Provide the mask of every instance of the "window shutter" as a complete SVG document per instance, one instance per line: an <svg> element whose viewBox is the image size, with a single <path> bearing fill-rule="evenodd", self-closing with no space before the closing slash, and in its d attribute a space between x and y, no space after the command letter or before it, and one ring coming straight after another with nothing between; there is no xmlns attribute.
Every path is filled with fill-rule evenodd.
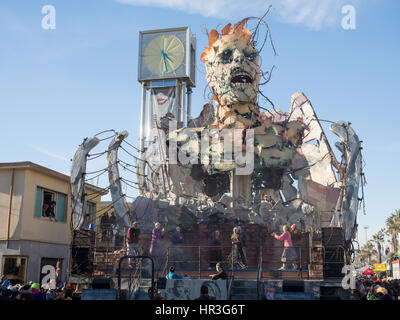
<svg viewBox="0 0 400 320"><path fill-rule="evenodd" d="M42 214L42 206L43 190L41 187L37 187L36 195L36 199L35 208L34 216L38 218L41 218Z"/></svg>
<svg viewBox="0 0 400 320"><path fill-rule="evenodd" d="M66 218L66 195L58 193L57 194L56 215L56 220L61 222L65 222Z"/></svg>

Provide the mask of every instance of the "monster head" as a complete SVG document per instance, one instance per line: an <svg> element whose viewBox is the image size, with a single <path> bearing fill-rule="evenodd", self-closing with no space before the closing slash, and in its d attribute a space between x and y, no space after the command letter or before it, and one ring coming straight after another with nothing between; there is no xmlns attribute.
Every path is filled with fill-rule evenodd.
<svg viewBox="0 0 400 320"><path fill-rule="evenodd" d="M209 47L206 47L200 58L205 64L207 75L207 81L219 105L227 105L251 103L255 103L257 98L258 87L260 80L259 54L257 50L251 43L251 32L243 26L247 23L247 18L237 23L233 28L230 23L222 29L220 35L217 30L212 30L209 34Z"/></svg>

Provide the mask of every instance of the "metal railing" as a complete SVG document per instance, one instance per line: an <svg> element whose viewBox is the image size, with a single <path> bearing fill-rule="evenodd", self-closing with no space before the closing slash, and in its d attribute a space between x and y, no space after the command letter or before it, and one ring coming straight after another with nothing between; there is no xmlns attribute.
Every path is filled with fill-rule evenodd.
<svg viewBox="0 0 400 320"><path fill-rule="evenodd" d="M190 273L190 278L196 278L200 279L204 276L208 276L212 270L215 270L215 264L220 261L225 267L225 271L228 277L228 292L231 288L233 280L242 278L247 279L251 276L250 272L255 273L253 279L257 280L258 284L265 278L279 278L283 276L279 271L279 266L282 264L281 259L284 247L265 246L247 247L247 255L248 269L241 269L235 265L232 253L232 246L172 246L167 248L165 264L156 268L161 277L166 275L170 266L174 265L177 271ZM342 245L330 246L317 245L312 247L306 246L292 246L297 252L297 269L291 269L287 271L297 271L300 279L304 279L305 275L304 272L308 270L308 264L324 264L324 269L330 266L334 269L336 267L331 264L346 264L346 259L345 250ZM99 266L107 269L112 269L115 264L116 258L114 254L109 252L104 252L104 258ZM320 248L322 257L320 257L318 262L312 261L313 248ZM109 271L114 274L114 269Z"/></svg>
<svg viewBox="0 0 400 320"><path fill-rule="evenodd" d="M154 285L155 285L154 278L154 262L152 257L146 256L132 256L126 255L122 257L121 257L118 264L118 270L116 271L118 278L118 298L120 301L121 297L121 272L125 270L129 270L130 271L135 270L135 268L122 268L122 262L127 259L149 259L151 263L151 289L150 294L153 299L154 297L154 292L155 294Z"/></svg>
<svg viewBox="0 0 400 320"><path fill-rule="evenodd" d="M230 283L236 275L240 275L244 271L249 271L256 272L255 278L259 283L264 278L264 272L270 271L276 275L279 268L278 266L283 264L281 260L282 254L285 249L284 247L267 246L247 247L247 256L248 268L244 269L238 268L234 264L232 252L232 246L172 246L167 249L167 266L175 265L176 269L181 271L188 270L197 272L196 278L201 279L205 272L208 274L215 266L216 262L222 262L225 266L229 265L230 269L224 269L229 275ZM306 246L295 246L291 247L296 251L296 258L292 259L291 263L298 266L294 269L288 269L285 271L299 271L300 280L304 278L304 271L308 272L308 265L313 263L311 257L313 248L322 248L322 264L337 264L346 263L345 251L343 245L329 246L325 246L319 245L314 247ZM213 260L212 249L220 249L221 259ZM179 250L181 259L176 260L170 251ZM334 249L336 255L332 256L328 255L329 249ZM248 261L249 252L251 252L252 260ZM187 255L183 253L184 250L191 250ZM254 250L258 250L258 255L254 255ZM272 250L269 254L265 254L268 249ZM183 256L187 258L182 260Z"/></svg>
<svg viewBox="0 0 400 320"><path fill-rule="evenodd" d="M261 290L260 290L262 274L262 268L263 258L262 260L263 255L262 246L260 246L259 259L259 263L257 271L257 296L258 300L261 300Z"/></svg>

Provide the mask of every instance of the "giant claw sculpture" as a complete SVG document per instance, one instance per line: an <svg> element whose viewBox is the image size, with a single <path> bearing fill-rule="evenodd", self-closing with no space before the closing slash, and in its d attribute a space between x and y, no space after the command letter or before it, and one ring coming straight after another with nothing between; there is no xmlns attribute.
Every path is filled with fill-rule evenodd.
<svg viewBox="0 0 400 320"><path fill-rule="evenodd" d="M72 225L74 231L80 229L84 221L84 195L86 166L87 162L87 157L89 153L93 148L97 146L100 141L97 137L94 136L89 138L85 138L82 143L78 148L72 160L70 182L71 180L72 206Z"/></svg>
<svg viewBox="0 0 400 320"><path fill-rule="evenodd" d="M117 223L121 232L129 228L131 224L130 219L129 212L130 210L126 201L126 199L123 193L120 179L121 179L118 167L118 149L123 141L128 135L128 131L123 131L119 133L115 133L114 137L111 141L108 148L107 155L108 166L108 171L110 187L110 192L113 206L118 218Z"/></svg>
<svg viewBox="0 0 400 320"><path fill-rule="evenodd" d="M330 130L340 138L342 142L336 142L336 146L343 155L342 168L344 179L343 193L338 206L338 210L340 214L339 221L339 225L343 225L346 240L350 240L354 235L354 231L356 224L356 220L358 208L359 200L358 194L362 171L361 150L362 149L360 141L354 130L350 126L350 124L342 121L338 121L330 125Z"/></svg>

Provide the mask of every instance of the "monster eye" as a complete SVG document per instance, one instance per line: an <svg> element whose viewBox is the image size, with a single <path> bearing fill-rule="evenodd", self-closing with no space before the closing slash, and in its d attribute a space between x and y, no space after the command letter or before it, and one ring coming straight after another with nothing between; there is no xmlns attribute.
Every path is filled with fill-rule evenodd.
<svg viewBox="0 0 400 320"><path fill-rule="evenodd" d="M246 58L250 61L254 62L255 61L257 57L257 53L253 52L252 53L248 53L248 55L246 52Z"/></svg>
<svg viewBox="0 0 400 320"><path fill-rule="evenodd" d="M223 51L221 55L221 58L224 63L228 62L231 58L233 53L231 49L227 49Z"/></svg>

